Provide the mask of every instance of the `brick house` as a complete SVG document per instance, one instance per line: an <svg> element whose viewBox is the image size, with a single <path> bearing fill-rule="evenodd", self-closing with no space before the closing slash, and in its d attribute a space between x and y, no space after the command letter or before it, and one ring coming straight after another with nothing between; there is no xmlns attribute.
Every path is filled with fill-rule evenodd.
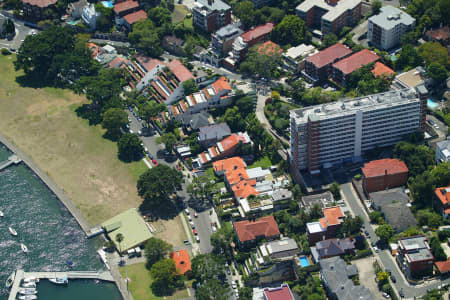
<svg viewBox="0 0 450 300"><path fill-rule="evenodd" d="M397 259L399 260L399 264L407 274L416 275L427 274L432 273L433 268L433 264L434 258L432 254L425 235L418 235L405 238L399 239L398 244L398 254Z"/></svg>
<svg viewBox="0 0 450 300"><path fill-rule="evenodd" d="M223 1L219 0L196 0L194 8L192 9L193 13L193 24L198 27L207 32L214 32L222 27L231 23L231 7Z"/></svg>
<svg viewBox="0 0 450 300"><path fill-rule="evenodd" d="M276 239L280 237L280 232L277 224L273 216L266 216L253 221L249 220L239 221L233 223L234 230L238 237L238 242L243 245L252 244L258 240L262 239L271 240Z"/></svg>
<svg viewBox="0 0 450 300"><path fill-rule="evenodd" d="M368 49L364 49L350 56L338 61L332 65L332 77L334 81L342 86L344 86L350 74L355 71L366 65L377 61L380 57Z"/></svg>
<svg viewBox="0 0 450 300"><path fill-rule="evenodd" d="M407 181L408 177L408 169L405 163L397 159L381 159L365 163L362 169L362 183L364 191L367 193L375 192L400 186L405 185Z"/></svg>
<svg viewBox="0 0 450 300"><path fill-rule="evenodd" d="M323 212L324 217L319 219L319 221L315 222L311 222L306 224L307 230L307 235L310 245L314 245L318 242L322 240L334 238L336 237L337 232L344 221L344 215L341 208L337 206L333 207L325 208L324 207Z"/></svg>
<svg viewBox="0 0 450 300"><path fill-rule="evenodd" d="M450 184L449 186L436 188L434 191L434 197L433 201L436 203L439 210L444 218L448 218L450 214Z"/></svg>
<svg viewBox="0 0 450 300"><path fill-rule="evenodd" d="M23 4L23 13L25 18L29 20L36 21L36 22L45 19L45 15L44 14L46 9L50 8L56 4L58 0L22 0Z"/></svg>

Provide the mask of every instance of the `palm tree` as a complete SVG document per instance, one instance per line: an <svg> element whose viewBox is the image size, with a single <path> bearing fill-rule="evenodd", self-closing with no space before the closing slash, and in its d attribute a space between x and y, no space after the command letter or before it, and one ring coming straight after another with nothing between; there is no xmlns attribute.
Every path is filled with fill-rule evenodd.
<svg viewBox="0 0 450 300"><path fill-rule="evenodd" d="M121 258L122 254L121 244L124 239L124 238L123 234L119 233L118 233L115 238L117 243L119 244L119 254ZM125 280L126 282L127 292L128 290L128 278L126 262L125 261L126 278ZM122 263L122 258L121 261Z"/></svg>

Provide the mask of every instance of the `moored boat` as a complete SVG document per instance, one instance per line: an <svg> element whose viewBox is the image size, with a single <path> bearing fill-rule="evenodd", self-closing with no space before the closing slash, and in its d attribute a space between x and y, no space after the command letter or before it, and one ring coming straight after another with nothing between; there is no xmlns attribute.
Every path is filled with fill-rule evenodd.
<svg viewBox="0 0 450 300"><path fill-rule="evenodd" d="M24 253L28 253L28 249L27 246L22 243L21 244L21 248Z"/></svg>
<svg viewBox="0 0 450 300"><path fill-rule="evenodd" d="M34 282L24 282L20 285L24 288L36 288L36 283Z"/></svg>
<svg viewBox="0 0 450 300"><path fill-rule="evenodd" d="M23 300L33 300L37 299L37 296L35 295L21 295L23 296L19 296L18 299Z"/></svg>
<svg viewBox="0 0 450 300"><path fill-rule="evenodd" d="M11 235L16 236L17 236L17 232L11 227L9 227L9 232L10 230Z"/></svg>
<svg viewBox="0 0 450 300"><path fill-rule="evenodd" d="M23 282L27 283L34 282L36 283L39 282L39 279L35 277L31 276L29 277L27 277L23 279Z"/></svg>
<svg viewBox="0 0 450 300"><path fill-rule="evenodd" d="M13 272L7 279L5 286L8 288L9 288L13 285L15 277L15 272Z"/></svg>
<svg viewBox="0 0 450 300"><path fill-rule="evenodd" d="M4 217L4 213L0 210L0 217Z"/></svg>
<svg viewBox="0 0 450 300"><path fill-rule="evenodd" d="M53 283L62 285L63 284L68 284L68 278L66 277L55 277L53 278L49 278L49 281Z"/></svg>
<svg viewBox="0 0 450 300"><path fill-rule="evenodd" d="M26 295L33 295L37 294L37 290L34 288L20 288L18 291L19 294Z"/></svg>

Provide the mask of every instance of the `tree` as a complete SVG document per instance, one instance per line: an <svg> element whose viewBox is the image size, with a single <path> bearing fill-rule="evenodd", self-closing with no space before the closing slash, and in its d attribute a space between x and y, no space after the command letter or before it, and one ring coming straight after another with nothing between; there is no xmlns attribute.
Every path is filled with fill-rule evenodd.
<svg viewBox="0 0 450 300"><path fill-rule="evenodd" d="M220 118L222 122L226 122L229 126L232 132L236 132L245 130L245 122L240 113L238 107L234 106L235 107L229 108L226 110L224 115Z"/></svg>
<svg viewBox="0 0 450 300"><path fill-rule="evenodd" d="M363 226L363 221L360 216L355 216L357 217L348 217L346 218L341 226L340 231L341 235L349 236L359 234L360 230Z"/></svg>
<svg viewBox="0 0 450 300"><path fill-rule="evenodd" d="M177 282L177 275L178 275L175 264L175 261L171 259L162 259L155 263L150 269L150 273L154 281L151 286L153 292L158 295L170 295L177 285L176 280Z"/></svg>
<svg viewBox="0 0 450 300"><path fill-rule="evenodd" d="M299 17L295 15L286 15L283 19L279 24L274 27L271 34L273 41L282 45L287 45L296 46L301 43L309 41L310 37L308 32L304 21Z"/></svg>
<svg viewBox="0 0 450 300"><path fill-rule="evenodd" d="M432 63L428 65L427 72L428 75L434 80L434 84L437 86L441 85L446 81L447 77L447 72L446 67L436 62L432 62Z"/></svg>
<svg viewBox="0 0 450 300"><path fill-rule="evenodd" d="M190 95L198 91L199 90L196 84L194 78L193 80L192 78L187 80L182 84L183 86L185 96Z"/></svg>
<svg viewBox="0 0 450 300"><path fill-rule="evenodd" d="M446 261L447 259L447 257L439 241L436 237L432 237L431 240L430 245L431 251L434 257L435 261Z"/></svg>
<svg viewBox="0 0 450 300"><path fill-rule="evenodd" d="M374 1L373 1L371 5L371 15L375 15L379 14L382 6L382 2L378 0Z"/></svg>
<svg viewBox="0 0 450 300"><path fill-rule="evenodd" d="M201 286L196 290L195 299L200 300L225 300L229 299L229 295L230 289L227 283L225 284L221 281L216 278L212 278L203 282Z"/></svg>
<svg viewBox="0 0 450 300"><path fill-rule="evenodd" d="M427 170L435 164L434 155L433 151L424 145L416 145L403 141L396 144L393 151L394 157L404 161L408 168L408 172L410 177L414 177L421 174Z"/></svg>
<svg viewBox="0 0 450 300"><path fill-rule="evenodd" d="M238 107L239 111L244 118L248 116L247 115L253 112L254 112L255 106L255 101L253 97L249 96L244 96L238 99L237 99L235 103L236 107Z"/></svg>
<svg viewBox="0 0 450 300"><path fill-rule="evenodd" d="M4 30L5 34L8 35L13 34L15 31L15 26L13 21L9 18L5 21Z"/></svg>
<svg viewBox="0 0 450 300"><path fill-rule="evenodd" d="M383 217L383 213L379 211L373 211L369 213L369 217L371 222L377 224L379 223L381 217L382 219Z"/></svg>
<svg viewBox="0 0 450 300"><path fill-rule="evenodd" d="M166 8L160 6L156 6L148 11L148 18L152 21L156 28L161 27L162 27L166 24L170 24L171 22L171 12Z"/></svg>
<svg viewBox="0 0 450 300"><path fill-rule="evenodd" d="M106 7L101 3L99 2L95 4L95 8L96 12L100 13L100 15L97 19L96 24L96 30L102 32L110 32L110 31L114 24L114 12L113 8Z"/></svg>
<svg viewBox="0 0 450 300"><path fill-rule="evenodd" d="M123 242L124 238L123 234L119 233L118 233L115 238L117 243L119 244L119 250L120 256L122 252L121 243Z"/></svg>
<svg viewBox="0 0 450 300"><path fill-rule="evenodd" d="M441 45L437 42L429 42L422 44L418 49L418 53L422 56L427 66L428 66L432 63L436 63L445 67L447 66L449 61L447 49Z"/></svg>
<svg viewBox="0 0 450 300"><path fill-rule="evenodd" d="M214 182L207 176L198 176L193 179L191 183L187 186L187 191L193 198L198 199L204 200L205 198L209 200L210 195L214 190Z"/></svg>
<svg viewBox="0 0 450 300"><path fill-rule="evenodd" d="M164 202L170 201L169 196L178 188L180 188L183 181L183 176L181 172L164 164L160 164L148 170L139 177L137 185L138 193L144 200L143 205L153 206L158 205L164 205Z"/></svg>
<svg viewBox="0 0 450 300"><path fill-rule="evenodd" d="M238 17L245 28L248 28L254 25L255 14L255 10L254 5L252 2L248 1L241 1L243 2L238 2L235 6L234 10L234 14Z"/></svg>
<svg viewBox="0 0 450 300"><path fill-rule="evenodd" d="M171 151L173 150L173 146L177 143L177 139L175 135L171 132L167 133L166 133L156 139L156 142L159 144L164 144L166 149L169 151Z"/></svg>
<svg viewBox="0 0 450 300"><path fill-rule="evenodd" d="M140 108L139 113L142 118L148 123L150 123L152 119L162 112L166 111L167 107L164 103L158 103L153 100L149 100L151 101L148 101Z"/></svg>
<svg viewBox="0 0 450 300"><path fill-rule="evenodd" d="M379 93L386 91L389 89L392 78L387 78L383 76L375 77L372 72L373 66L372 63L362 67L355 71L350 74L345 86L348 92L356 91L357 95L365 95Z"/></svg>
<svg viewBox="0 0 450 300"><path fill-rule="evenodd" d="M145 256L147 260L147 265L146 263L147 268L149 268L158 261L162 260L164 258L168 255L169 252L173 251L173 246L170 244L160 239L153 237L146 242L145 247Z"/></svg>
<svg viewBox="0 0 450 300"><path fill-rule="evenodd" d="M191 266L192 268L192 276L200 286L196 292L196 299L205 300L209 300L213 299L220 300L226 300L230 291L227 279L225 281L224 264L222 257L212 254L200 254L193 258Z"/></svg>
<svg viewBox="0 0 450 300"><path fill-rule="evenodd" d="M292 191L293 197L294 200L298 202L299 201L301 200L302 196L302 192L301 188L299 184L295 184L291 191Z"/></svg>
<svg viewBox="0 0 450 300"><path fill-rule="evenodd" d="M337 43L338 42L338 38L335 34L331 33L324 35L322 42L322 46L323 48L327 48Z"/></svg>
<svg viewBox="0 0 450 300"><path fill-rule="evenodd" d="M269 54L262 54L258 51L258 47L256 46L250 49L244 61L240 64L239 68L240 72L249 75L247 76L268 78L268 79L279 76L278 68L281 62L281 56L277 53Z"/></svg>
<svg viewBox="0 0 450 300"><path fill-rule="evenodd" d="M133 25L133 30L128 35L129 40L136 46L136 48L142 51L147 55L154 57L159 57L163 52L163 51L160 45L160 38L154 24L150 19L144 19L137 22Z"/></svg>
<svg viewBox="0 0 450 300"><path fill-rule="evenodd" d="M126 162L130 162L134 160L140 160L144 152L144 149L139 138L136 134L126 133L119 139L118 146L118 154L120 159Z"/></svg>
<svg viewBox="0 0 450 300"><path fill-rule="evenodd" d="M385 243L387 243L389 240L394 234L394 230L391 225L387 224L383 224L383 225L378 226L376 230L375 231L376 235Z"/></svg>
<svg viewBox="0 0 450 300"><path fill-rule="evenodd" d="M389 273L387 272L378 272L377 275L377 279L380 284L382 284L388 282L389 277Z"/></svg>
<svg viewBox="0 0 450 300"><path fill-rule="evenodd" d="M106 135L110 138L114 140L118 139L121 134L121 129L128 123L128 119L127 114L123 109L119 108L109 108L105 113L103 117L102 125L107 131Z"/></svg>
<svg viewBox="0 0 450 300"><path fill-rule="evenodd" d="M211 238L211 245L212 245L214 249L214 253L219 254L222 250L226 257L231 259L231 248L230 244L234 241L235 234L233 228L233 226L228 222L224 222L221 228L217 230L217 232L212 234L210 240Z"/></svg>
<svg viewBox="0 0 450 300"><path fill-rule="evenodd" d="M403 45L398 58L395 62L395 67L398 71L399 70L406 68L412 68L422 64L423 59L419 55L415 49L411 44L406 44L408 45Z"/></svg>
<svg viewBox="0 0 450 300"><path fill-rule="evenodd" d="M330 191L333 195L334 199L338 200L341 199L340 191L340 187L338 183L337 182L333 182L330 186L329 191L330 189Z"/></svg>

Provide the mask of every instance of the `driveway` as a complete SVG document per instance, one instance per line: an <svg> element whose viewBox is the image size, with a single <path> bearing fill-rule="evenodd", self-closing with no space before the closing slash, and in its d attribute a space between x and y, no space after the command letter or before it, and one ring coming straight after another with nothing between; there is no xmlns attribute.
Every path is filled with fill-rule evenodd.
<svg viewBox="0 0 450 300"><path fill-rule="evenodd" d="M428 289L432 289L436 288L441 284L450 284L450 278L441 281L437 280L418 285L412 285L407 282L403 274L399 269L397 264L391 254L389 250L380 250L379 253L375 253L376 260L381 261L383 267L390 269L392 274L396 277L397 281L395 284L391 282L397 294L401 289L404 293L406 298L412 298L424 295ZM341 184L342 193L347 204L355 215L359 216L363 219L365 228L369 234L368 243L377 242L378 238L375 233L369 221L368 215L366 213L350 182Z"/></svg>
<svg viewBox="0 0 450 300"><path fill-rule="evenodd" d="M375 299L378 300L384 299L384 298L378 288L377 283L375 280L376 274L373 265L374 261L374 257L368 257L366 258L360 259L352 261L352 264L356 265L358 269L359 277L360 284L368 288L373 294Z"/></svg>
<svg viewBox="0 0 450 300"><path fill-rule="evenodd" d="M365 38L361 39L359 39L360 37L361 36L367 33L368 26L368 22L367 20L365 21L354 28L351 32L354 33L352 39L354 43L360 44L366 47L368 46L367 35Z"/></svg>

